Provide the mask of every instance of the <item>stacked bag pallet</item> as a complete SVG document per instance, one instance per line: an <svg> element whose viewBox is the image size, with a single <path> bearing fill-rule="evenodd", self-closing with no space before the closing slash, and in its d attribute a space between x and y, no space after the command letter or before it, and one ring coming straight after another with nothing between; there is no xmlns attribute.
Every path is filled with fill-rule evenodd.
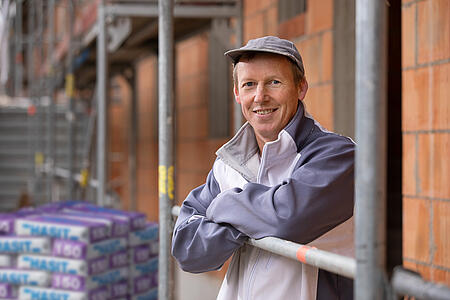
<svg viewBox="0 0 450 300"><path fill-rule="evenodd" d="M0 299L43 300L157 300L158 236L158 224L147 222L145 214L98 207L85 202L71 201L49 204L36 208L25 209L9 214L0 214Z"/></svg>

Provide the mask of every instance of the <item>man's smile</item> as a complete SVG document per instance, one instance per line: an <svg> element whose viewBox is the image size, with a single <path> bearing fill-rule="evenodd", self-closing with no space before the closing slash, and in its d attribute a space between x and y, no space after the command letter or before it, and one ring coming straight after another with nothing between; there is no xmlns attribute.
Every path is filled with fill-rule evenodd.
<svg viewBox="0 0 450 300"><path fill-rule="evenodd" d="M277 108L272 108L268 109L256 109L252 111L259 115L266 115L271 113L277 110Z"/></svg>

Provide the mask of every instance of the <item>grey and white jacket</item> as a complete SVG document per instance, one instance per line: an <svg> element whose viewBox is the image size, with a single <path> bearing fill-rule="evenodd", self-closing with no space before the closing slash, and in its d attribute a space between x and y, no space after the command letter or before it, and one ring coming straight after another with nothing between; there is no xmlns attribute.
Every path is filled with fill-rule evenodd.
<svg viewBox="0 0 450 300"><path fill-rule="evenodd" d="M326 131L305 111L303 104L300 100L297 111L291 122L279 133L277 140L265 144L260 156L253 129L249 123L244 124L237 134L216 152L217 158L208 176L205 184L193 190L184 201L174 231L172 243L172 253L183 270L196 273L219 269L230 256L234 254L217 299L223 300L286 299L353 299L352 281L331 273L299 263L244 243L248 237L256 239L272 236L312 246L346 256L354 257L353 229L354 187L354 143L348 138Z"/></svg>

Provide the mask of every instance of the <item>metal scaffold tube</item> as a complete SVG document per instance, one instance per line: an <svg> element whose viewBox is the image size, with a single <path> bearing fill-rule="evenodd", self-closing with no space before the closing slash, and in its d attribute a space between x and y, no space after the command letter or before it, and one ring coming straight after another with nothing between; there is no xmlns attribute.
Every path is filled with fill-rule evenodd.
<svg viewBox="0 0 450 300"><path fill-rule="evenodd" d="M73 59L73 43L74 33L75 5L74 0L70 0L68 3L69 27L69 42L67 60L67 65L68 71L66 75L66 96L69 102L67 115L68 127L68 165L69 177L67 182L68 186L68 196L70 200L74 200L74 187L75 189L73 177L74 173L74 149L75 145L74 128L75 118L73 93L74 91Z"/></svg>
<svg viewBox="0 0 450 300"><path fill-rule="evenodd" d="M158 274L159 278L158 295L158 299L163 300L173 299L173 281L172 262L170 255L170 247L171 235L173 228L171 213L174 197L174 112L173 79L174 33L173 18L174 4L174 0L159 0L159 20L158 37L159 47L158 51L159 103L159 166L158 170L159 180L159 236L160 240L159 255L159 267Z"/></svg>
<svg viewBox="0 0 450 300"><path fill-rule="evenodd" d="M106 42L106 29L104 7L104 0L102 0L98 6L98 15L97 22L98 26L97 49L97 91L98 95L97 100L97 112L98 116L97 123L97 179L98 183L97 192L97 204L101 206L105 206L105 193L106 171L106 117L106 79L107 75Z"/></svg>
<svg viewBox="0 0 450 300"><path fill-rule="evenodd" d="M16 7L15 30L15 63L14 92L14 96L20 96L23 88L22 82L23 84L23 57L22 50L23 52L22 29L22 21L23 23L22 14L22 7L23 5L22 0L18 0L16 3Z"/></svg>
<svg viewBox="0 0 450 300"><path fill-rule="evenodd" d="M54 182L54 174L55 152L55 107L54 90L55 86L54 81L55 80L54 73L55 75L54 66L54 55L55 33L54 26L55 4L55 0L50 0L48 10L48 32L49 36L48 47L48 58L47 62L50 67L48 77L48 93L50 101L48 106L47 117L47 124L48 128L47 133L48 138L47 147L47 158L46 163L49 169L47 173L48 178L47 185L47 193L50 202L54 202L52 189Z"/></svg>
<svg viewBox="0 0 450 300"><path fill-rule="evenodd" d="M356 149L355 194L356 203L355 212L355 241L357 266L355 281L355 299L364 299L371 300L384 298L385 264L385 253L386 243L385 239L386 181L386 62L387 36L386 32L387 10L385 1L357 0L356 5L356 85L355 89L356 103L356 141L358 145Z"/></svg>
<svg viewBox="0 0 450 300"><path fill-rule="evenodd" d="M236 22L236 48L238 48L242 46L243 42L243 0L238 0L236 5L238 6L237 10L238 14ZM240 104L235 101L234 100L233 110L234 128L234 132L237 133L237 132L240 128L242 126L243 118Z"/></svg>

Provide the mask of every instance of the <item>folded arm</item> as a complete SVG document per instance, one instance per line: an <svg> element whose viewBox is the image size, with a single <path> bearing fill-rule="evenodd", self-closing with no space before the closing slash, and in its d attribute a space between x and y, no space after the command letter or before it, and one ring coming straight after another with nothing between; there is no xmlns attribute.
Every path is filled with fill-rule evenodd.
<svg viewBox="0 0 450 300"><path fill-rule="evenodd" d="M206 210L210 203L220 192L218 185L211 170L205 184L193 190L188 196L183 203L175 227L172 240L172 254L177 260L181 268L186 271L197 273L219 269L223 264L233 253L238 248L243 244L247 237L231 225L227 224L218 224L210 220L206 216Z"/></svg>

